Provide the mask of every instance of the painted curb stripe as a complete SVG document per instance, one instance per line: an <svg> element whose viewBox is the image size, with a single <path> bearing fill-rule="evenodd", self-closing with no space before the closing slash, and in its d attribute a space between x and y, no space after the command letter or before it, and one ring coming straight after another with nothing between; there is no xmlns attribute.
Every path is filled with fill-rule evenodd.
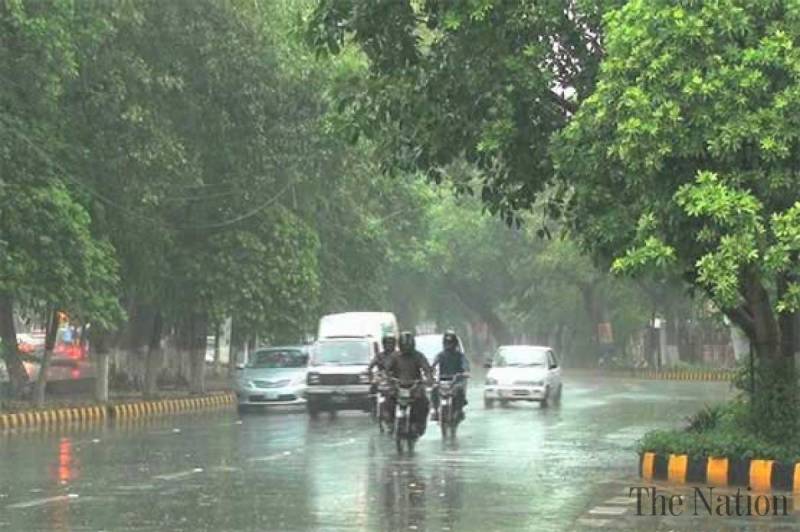
<svg viewBox="0 0 800 532"><path fill-rule="evenodd" d="M707 459L706 481L709 485L723 487L728 485L728 479L729 463L727 458L716 458L712 457Z"/></svg>
<svg viewBox="0 0 800 532"><path fill-rule="evenodd" d="M673 454L669 456L668 463L668 481L678 484L684 484L686 481L686 473L688 465L688 459L687 455L675 455Z"/></svg>
<svg viewBox="0 0 800 532"><path fill-rule="evenodd" d="M751 460L749 474L749 486L756 491L767 491L771 489L771 481L773 460Z"/></svg>
<svg viewBox="0 0 800 532"><path fill-rule="evenodd" d="M235 394L231 392L215 393L200 397L175 399L164 399L156 401L144 401L129 403L73 407L62 407L53 409L37 410L4 414L0 414L0 430L24 428L48 428L67 427L71 425L85 426L89 423L111 419L151 417L158 415L205 409L214 409L234 406L236 402Z"/></svg>
<svg viewBox="0 0 800 532"><path fill-rule="evenodd" d="M642 455L640 465L640 474L644 480L652 480L653 477L654 461L655 454L651 452L647 452Z"/></svg>
<svg viewBox="0 0 800 532"><path fill-rule="evenodd" d="M662 455L652 452L645 452L640 455L639 466L639 476L645 480L662 480L678 485L689 483L694 484L704 484L717 487L734 486L745 486L756 492L768 492L772 490L800 492L800 463L788 464L766 459L730 459L722 457L694 458L678 454Z"/></svg>

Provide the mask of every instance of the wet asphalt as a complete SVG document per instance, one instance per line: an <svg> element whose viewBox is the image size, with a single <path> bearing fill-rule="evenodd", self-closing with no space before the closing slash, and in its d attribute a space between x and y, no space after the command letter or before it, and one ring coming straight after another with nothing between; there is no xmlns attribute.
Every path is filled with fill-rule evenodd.
<svg viewBox="0 0 800 532"><path fill-rule="evenodd" d="M468 415L455 440L444 442L433 423L412 456L398 455L393 442L379 431L367 415L355 412L310 419L302 409L237 414L233 412L182 416L82 428L56 433L40 431L0 435L0 530L95 531L417 530L454 531L524 530L785 530L798 526L796 518L660 517L636 516L634 498L628 497L630 487L642 485L637 469L636 440L649 429L674 426L703 405L724 400L730 393L729 384L607 379L588 376L566 376L562 404L545 409L531 403L484 409L480 381L470 384Z"/></svg>

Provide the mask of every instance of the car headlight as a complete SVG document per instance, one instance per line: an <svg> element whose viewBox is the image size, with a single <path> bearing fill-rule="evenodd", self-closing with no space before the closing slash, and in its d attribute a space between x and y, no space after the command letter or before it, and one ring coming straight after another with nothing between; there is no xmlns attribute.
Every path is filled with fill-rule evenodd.
<svg viewBox="0 0 800 532"><path fill-rule="evenodd" d="M307 378L305 375L301 375L291 380L290 384L293 386L296 386L304 384L307 382Z"/></svg>
<svg viewBox="0 0 800 532"><path fill-rule="evenodd" d="M255 388L254 384L251 380L247 380L243 379L244 380L239 380L239 385L241 388L248 389L253 389Z"/></svg>
<svg viewBox="0 0 800 532"><path fill-rule="evenodd" d="M544 381L542 380L535 380L531 382L532 387L533 386L542 386L544 385Z"/></svg>
<svg viewBox="0 0 800 532"><path fill-rule="evenodd" d="M306 382L310 385L317 384L319 384L320 380L320 375L317 373L308 373Z"/></svg>
<svg viewBox="0 0 800 532"><path fill-rule="evenodd" d="M497 385L498 383L497 379L493 378L488 378L485 380L485 384L488 385Z"/></svg>

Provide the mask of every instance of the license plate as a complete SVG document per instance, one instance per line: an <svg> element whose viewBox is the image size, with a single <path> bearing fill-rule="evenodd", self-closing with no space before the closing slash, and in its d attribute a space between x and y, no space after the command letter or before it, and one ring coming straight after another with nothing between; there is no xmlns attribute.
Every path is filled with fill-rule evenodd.
<svg viewBox="0 0 800 532"><path fill-rule="evenodd" d="M266 392L265 394L265 398L268 400L277 400L278 398L278 393L276 392Z"/></svg>
<svg viewBox="0 0 800 532"><path fill-rule="evenodd" d="M347 401L347 397L343 395L336 395L332 396L332 401L335 403L343 403Z"/></svg>
<svg viewBox="0 0 800 532"><path fill-rule="evenodd" d="M409 389L404 389L400 388L398 396L402 398L406 399L411 397L411 390Z"/></svg>

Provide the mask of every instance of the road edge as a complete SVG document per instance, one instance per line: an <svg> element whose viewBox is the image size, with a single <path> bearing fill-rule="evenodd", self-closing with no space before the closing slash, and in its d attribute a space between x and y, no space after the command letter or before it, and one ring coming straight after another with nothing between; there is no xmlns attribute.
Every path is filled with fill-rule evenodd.
<svg viewBox="0 0 800 532"><path fill-rule="evenodd" d="M0 431L46 427L64 427L74 424L101 423L111 420L153 417L191 412L210 411L236 407L236 397L234 392L216 392L194 397L136 401L128 402L113 402L102 405L91 405L27 410L13 413L0 413Z"/></svg>
<svg viewBox="0 0 800 532"><path fill-rule="evenodd" d="M639 476L644 480L656 480L678 485L699 484L721 487L733 486L748 487L755 491L800 491L800 462L789 464L769 459L734 458L722 457L694 457L684 454L663 454L652 452L639 453Z"/></svg>

